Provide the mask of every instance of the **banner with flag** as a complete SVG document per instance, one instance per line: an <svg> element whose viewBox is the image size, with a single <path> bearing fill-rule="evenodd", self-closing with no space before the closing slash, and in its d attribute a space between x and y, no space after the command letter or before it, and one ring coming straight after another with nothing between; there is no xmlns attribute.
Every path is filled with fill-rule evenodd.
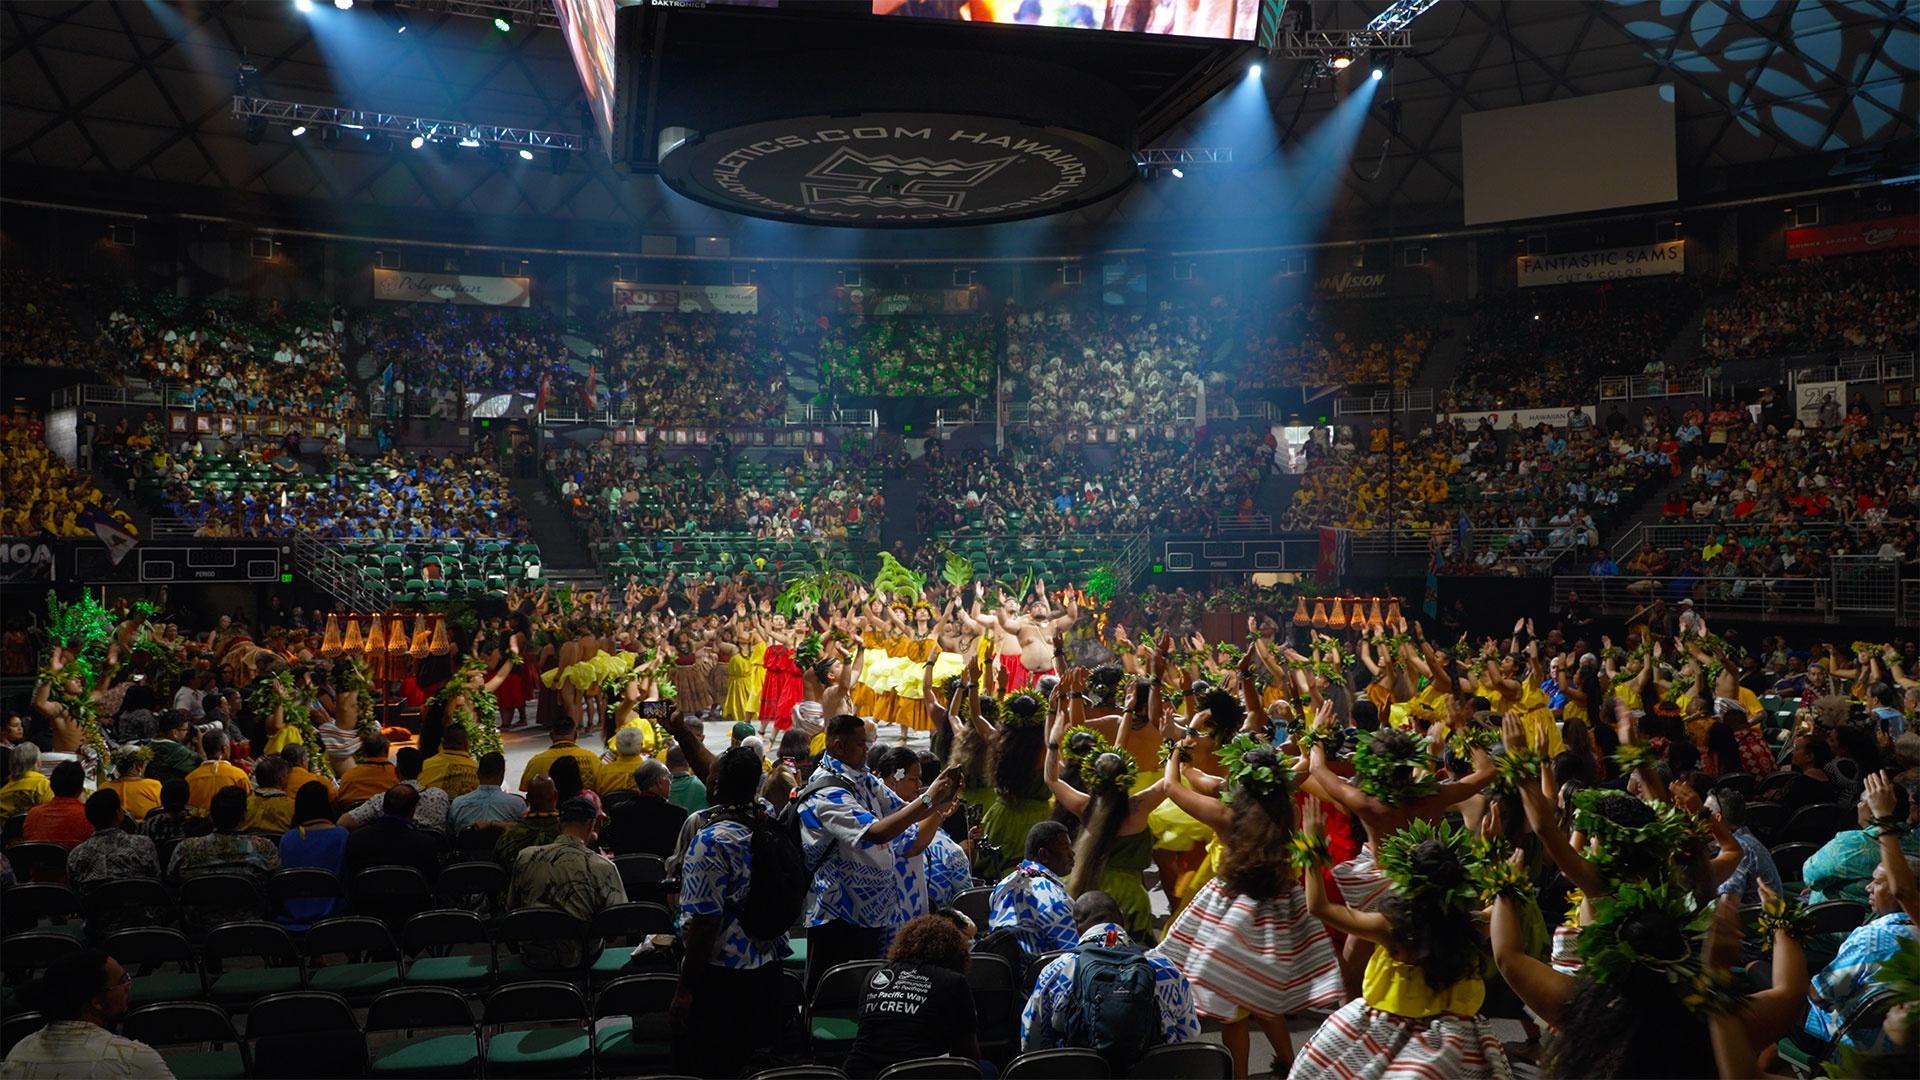
<svg viewBox="0 0 1920 1080"><path fill-rule="evenodd" d="M597 369L590 365L582 390L581 397L586 410L592 412L597 406Z"/></svg>
<svg viewBox="0 0 1920 1080"><path fill-rule="evenodd" d="M551 372L542 375L538 390L534 411L537 416L543 416L546 412L551 389Z"/></svg>
<svg viewBox="0 0 1920 1080"><path fill-rule="evenodd" d="M1338 582L1347 570L1348 539L1349 533L1344 529L1321 526L1318 530L1319 538L1319 550L1316 573L1320 580L1330 584Z"/></svg>
<svg viewBox="0 0 1920 1080"><path fill-rule="evenodd" d="M110 513L97 504L89 503L75 519L80 526L90 528L106 547L112 564L116 566L137 546L137 541Z"/></svg>

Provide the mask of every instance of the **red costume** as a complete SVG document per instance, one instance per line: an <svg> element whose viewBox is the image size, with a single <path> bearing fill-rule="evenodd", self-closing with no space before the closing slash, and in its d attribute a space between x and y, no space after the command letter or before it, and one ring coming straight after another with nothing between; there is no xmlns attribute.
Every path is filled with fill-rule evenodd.
<svg viewBox="0 0 1920 1080"><path fill-rule="evenodd" d="M786 645L775 644L769 646L764 656L765 677L762 688L760 718L763 722L771 721L776 731L784 731L792 726L792 710L805 696L800 672L791 649Z"/></svg>

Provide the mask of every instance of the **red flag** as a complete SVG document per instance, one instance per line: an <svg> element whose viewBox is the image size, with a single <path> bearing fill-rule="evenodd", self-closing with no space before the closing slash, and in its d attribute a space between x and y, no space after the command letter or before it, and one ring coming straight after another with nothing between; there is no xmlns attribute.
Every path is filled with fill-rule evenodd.
<svg viewBox="0 0 1920 1080"><path fill-rule="evenodd" d="M551 388L551 372L543 374L538 390L535 411L536 415L543 415L546 411Z"/></svg>
<svg viewBox="0 0 1920 1080"><path fill-rule="evenodd" d="M582 392L582 397L586 408L590 411L596 408L596 383L597 373L595 367L590 367Z"/></svg>

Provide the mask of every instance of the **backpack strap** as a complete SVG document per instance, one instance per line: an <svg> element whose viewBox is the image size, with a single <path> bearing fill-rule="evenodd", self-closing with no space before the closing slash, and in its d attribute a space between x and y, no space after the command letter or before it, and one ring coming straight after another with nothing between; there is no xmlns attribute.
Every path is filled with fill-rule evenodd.
<svg viewBox="0 0 1920 1080"><path fill-rule="evenodd" d="M826 775L812 780L794 797L793 805L796 816L808 800L821 792L836 788L851 791L855 790L852 781L839 774L830 772ZM810 880L830 858L839 841L829 834L829 841L818 860L809 863L806 869Z"/></svg>

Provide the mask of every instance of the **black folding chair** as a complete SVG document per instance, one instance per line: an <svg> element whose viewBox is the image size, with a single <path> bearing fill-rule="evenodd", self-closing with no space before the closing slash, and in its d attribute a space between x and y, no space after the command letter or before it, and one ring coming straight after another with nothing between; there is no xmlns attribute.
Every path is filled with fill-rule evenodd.
<svg viewBox="0 0 1920 1080"><path fill-rule="evenodd" d="M462 990L473 990L491 986L495 977L495 950L484 920L471 911L442 909L418 913L402 929L402 945L409 959L404 978L409 985L427 984Z"/></svg>
<svg viewBox="0 0 1920 1080"><path fill-rule="evenodd" d="M344 916L321 921L310 928L304 937L303 946L309 969L308 988L313 991L337 993L350 1002L369 1001L382 992L403 985L404 971L399 948L385 924L376 919L363 916ZM326 962L337 956L341 962Z"/></svg>
<svg viewBox="0 0 1920 1080"><path fill-rule="evenodd" d="M121 1021L121 1034L154 1047L176 1077L214 1078L236 1080L254 1075L250 1051L225 1010L205 1001L174 1001L148 1005L131 1010Z"/></svg>
<svg viewBox="0 0 1920 1080"><path fill-rule="evenodd" d="M486 1033L484 1070L489 1077L524 1076L581 1076L594 1068L594 1043L591 1020L586 1001L574 984L554 981L531 981L500 987L488 996L482 1017Z"/></svg>
<svg viewBox="0 0 1920 1080"><path fill-rule="evenodd" d="M368 1075L366 1038L349 1004L337 994L311 991L272 994L253 1003L248 1015L248 1028L256 1076L320 1079Z"/></svg>
<svg viewBox="0 0 1920 1080"><path fill-rule="evenodd" d="M663 973L622 976L611 981L596 996L593 1013L595 1024L595 1051L601 1071L618 1075L651 1075L673 1068L672 1036L667 1023L667 1012L677 987L677 975Z"/></svg>
<svg viewBox="0 0 1920 1080"><path fill-rule="evenodd" d="M204 1000L208 990L205 975L193 946L179 930L163 927L141 927L118 931L106 939L101 948L134 974L130 1005L135 1008L158 1003ZM171 972L160 970L169 966L175 969Z"/></svg>
<svg viewBox="0 0 1920 1080"><path fill-rule="evenodd" d="M474 1077L480 1074L482 1055L480 1032L468 999L457 990L439 986L410 986L385 991L374 999L368 1010L365 1026L373 1075L384 1077ZM377 1037L397 1033L400 1037L389 1041Z"/></svg>

